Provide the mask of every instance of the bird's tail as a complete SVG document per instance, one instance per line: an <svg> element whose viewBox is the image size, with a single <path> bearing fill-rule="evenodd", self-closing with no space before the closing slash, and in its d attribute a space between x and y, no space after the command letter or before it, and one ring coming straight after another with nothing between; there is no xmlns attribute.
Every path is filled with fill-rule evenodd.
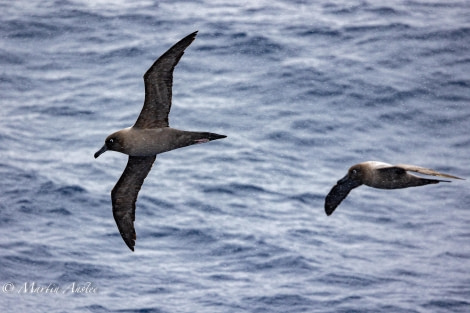
<svg viewBox="0 0 470 313"><path fill-rule="evenodd" d="M227 136L214 133L206 132L194 132L192 138L192 144L198 144L207 142L219 139L226 138Z"/></svg>

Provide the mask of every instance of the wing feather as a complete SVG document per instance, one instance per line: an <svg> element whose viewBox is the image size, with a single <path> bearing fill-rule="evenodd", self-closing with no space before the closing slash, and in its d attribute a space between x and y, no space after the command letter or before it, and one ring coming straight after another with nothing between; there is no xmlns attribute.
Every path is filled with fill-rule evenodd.
<svg viewBox="0 0 470 313"><path fill-rule="evenodd" d="M141 112L134 126L137 128L154 128L169 127L169 122L168 118L171 107L172 95L173 71L183 54L185 49L191 44L197 35L197 31L185 37L174 45L159 58L153 64L144 75L145 93L145 101Z"/></svg>
<svg viewBox="0 0 470 313"><path fill-rule="evenodd" d="M351 190L361 185L361 183L353 181L348 180L343 183L338 182L335 186L334 185L328 194L325 199L325 204L324 206L325 212L328 216L331 215L338 206L347 196Z"/></svg>
<svg viewBox="0 0 470 313"><path fill-rule="evenodd" d="M443 177L463 180L464 179L456 176L454 176L449 174L441 173L432 169L416 166L414 165L400 164L395 166L403 169L407 171L410 171L420 173L425 175L438 176Z"/></svg>
<svg viewBox="0 0 470 313"><path fill-rule="evenodd" d="M133 252L136 238L136 234L134 226L135 216L135 205L140 189L152 166L157 156L144 156L146 157L129 156L127 165L123 173L111 192L111 196L113 209L113 215L120 233L127 246L128 246Z"/></svg>

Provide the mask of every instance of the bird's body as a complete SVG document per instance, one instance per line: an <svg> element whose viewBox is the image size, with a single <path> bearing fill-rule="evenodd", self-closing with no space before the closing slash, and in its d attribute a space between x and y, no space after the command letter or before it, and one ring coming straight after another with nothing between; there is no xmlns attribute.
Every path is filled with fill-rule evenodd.
<svg viewBox="0 0 470 313"><path fill-rule="evenodd" d="M384 189L398 189L419 186L426 184L441 182L443 180L429 179L422 178L408 173L405 167L398 165L394 166L387 163L375 161L367 161L354 166L352 168L351 172L355 171L360 172L360 181L365 185L373 188ZM348 175L348 177L354 178L354 174Z"/></svg>
<svg viewBox="0 0 470 313"><path fill-rule="evenodd" d="M107 140L112 140L118 151L131 156L150 156L159 154L183 147L195 144L202 143L212 140L221 138L216 136L222 136L213 133L185 131L176 129L170 127L156 128L142 128L130 127L121 130L110 135Z"/></svg>
<svg viewBox="0 0 470 313"><path fill-rule="evenodd" d="M144 75L145 91L145 98L144 105L138 118L133 126L114 132L106 138L104 146L94 154L95 159L108 150L120 152L129 155L127 166L111 193L113 214L121 236L129 248L134 251L136 236L134 227L135 215L135 205L139 191L153 164L158 154L194 144L204 143L213 140L224 138L227 136L207 132L185 131L169 127L169 116L172 100L172 93L173 71L185 50L196 37L197 31L180 40L159 58L154 63Z"/></svg>

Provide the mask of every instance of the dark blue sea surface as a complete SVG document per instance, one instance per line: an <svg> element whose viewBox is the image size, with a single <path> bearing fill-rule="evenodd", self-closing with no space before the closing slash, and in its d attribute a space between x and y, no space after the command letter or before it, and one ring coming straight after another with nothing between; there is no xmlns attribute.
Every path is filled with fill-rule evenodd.
<svg viewBox="0 0 470 313"><path fill-rule="evenodd" d="M0 270L0 311L5 312L384 312L470 312L470 7L468 1L289 1L213 1L34 0L0 2ZM226 139L160 154L139 195L136 214L137 247L133 254L125 245L112 218L110 191L126 166L127 156L109 151L96 160L92 157L110 133L134 124L144 100L143 74L153 62L175 42L196 30L200 32L175 69L170 125L178 129L208 131L228 135ZM415 164L467 178L463 181L398 190L382 190L363 187L354 190L329 218L323 210L325 196L352 164L368 160Z"/></svg>

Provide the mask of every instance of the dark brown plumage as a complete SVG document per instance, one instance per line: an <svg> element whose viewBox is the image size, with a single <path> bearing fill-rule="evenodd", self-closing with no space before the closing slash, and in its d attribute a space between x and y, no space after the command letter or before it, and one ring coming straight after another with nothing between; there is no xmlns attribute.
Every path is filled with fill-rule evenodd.
<svg viewBox="0 0 470 313"><path fill-rule="evenodd" d="M417 176L407 173L407 171L411 171L427 175L437 176L456 179L463 179L455 176L438 172L434 170L412 165L401 164L397 165L391 165L386 163L374 161L368 161L351 166L346 176L339 180L335 186L329 192L325 199L325 213L330 216L337 207L347 196L351 190L364 184L370 187L382 189L395 189L420 186L430 184L435 184L441 182L450 182L446 180L430 179Z"/></svg>
<svg viewBox="0 0 470 313"><path fill-rule="evenodd" d="M116 132L108 136L103 147L95 153L95 159L108 150L121 152L129 155L127 166L111 193L113 214L121 236L129 248L134 251L136 236L134 225L135 218L136 202L140 189L154 162L157 154L183 147L223 138L227 136L206 132L183 131L169 127L168 116L171 108L172 94L173 70L184 53L185 49L192 43L198 32L194 32L184 38L174 45L159 58L154 63L144 75L145 91L145 99L143 107L134 126Z"/></svg>

